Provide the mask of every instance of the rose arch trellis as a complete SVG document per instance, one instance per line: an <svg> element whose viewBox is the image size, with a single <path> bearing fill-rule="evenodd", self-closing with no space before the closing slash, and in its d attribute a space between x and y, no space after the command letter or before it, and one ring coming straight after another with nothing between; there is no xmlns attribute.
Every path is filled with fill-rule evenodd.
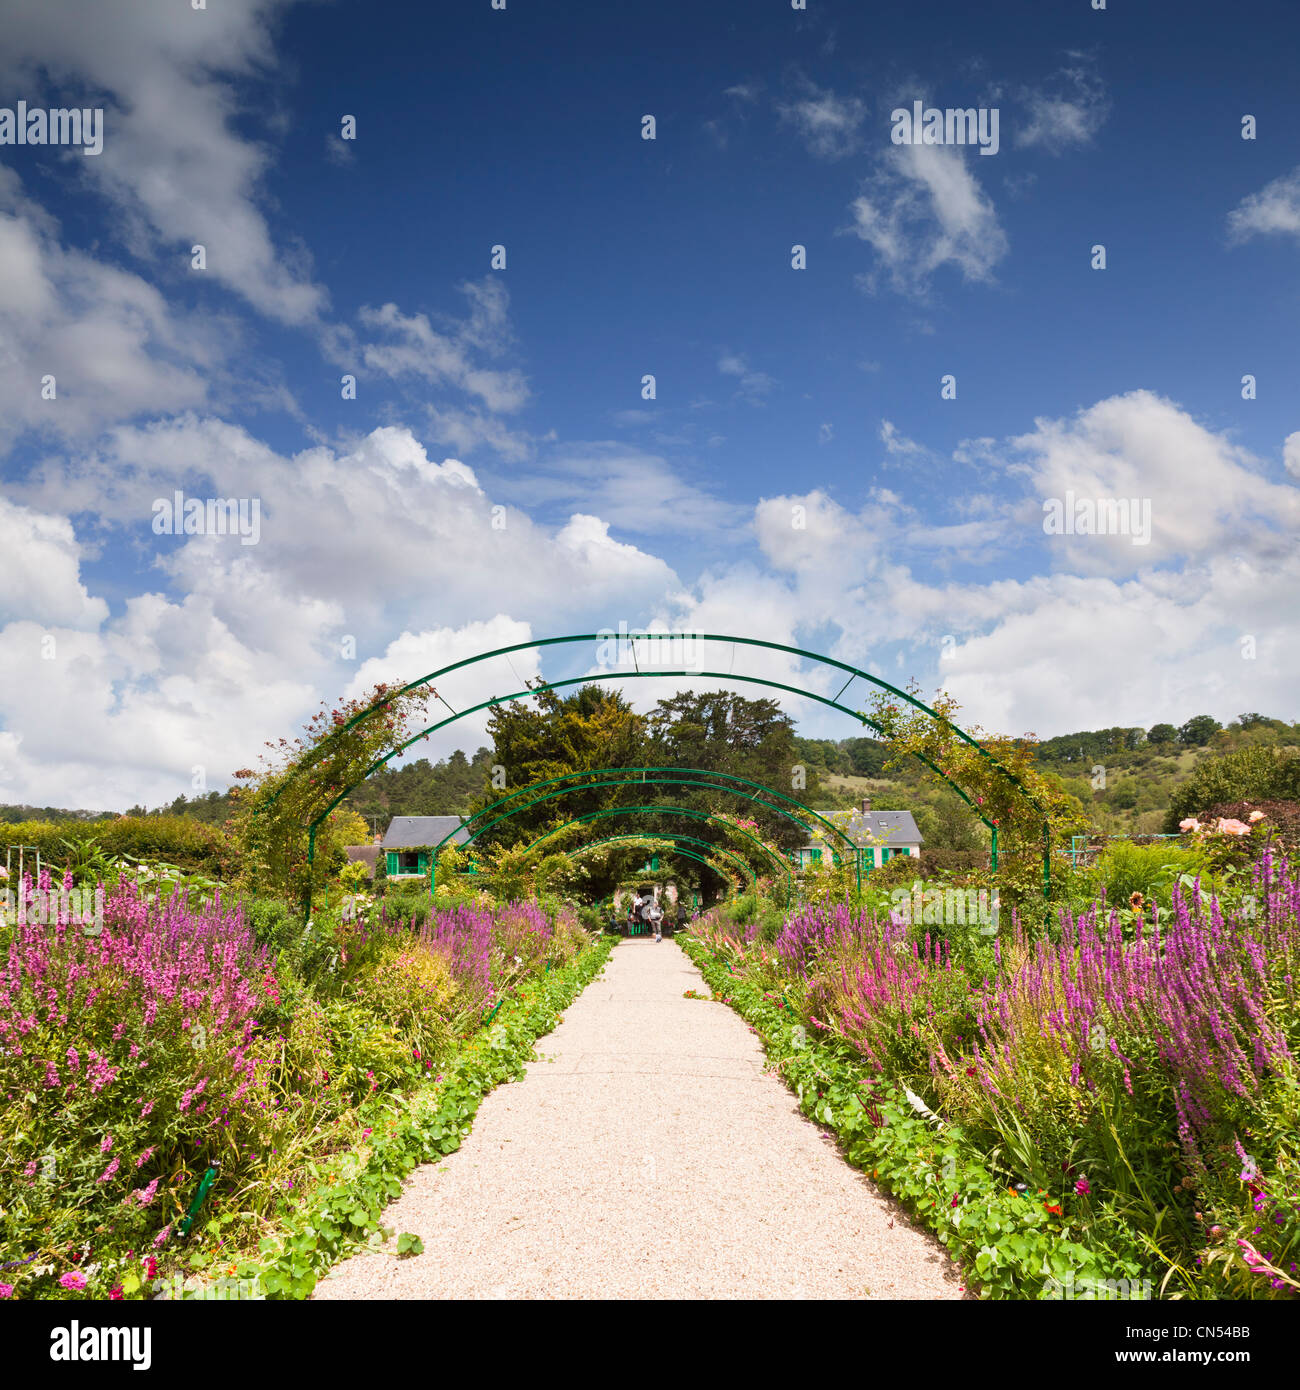
<svg viewBox="0 0 1300 1390"><path fill-rule="evenodd" d="M907 703L939 723L946 722L932 708L909 693L857 667L822 654L788 644L734 635L671 631L628 634L609 631L520 641L456 661L411 681L344 723L335 733L339 735L376 716L396 697L420 688L456 671L517 652L582 643L629 642L635 669L598 672L542 683L457 710L394 746L338 792L334 799L305 826L308 838L308 863L313 863L317 828L353 788L415 743L472 714L547 691L611 680L684 678L752 684L783 691L835 709L889 739L886 729L867 715L840 703L840 696L858 679ZM813 690L769 678L719 670L695 669L655 669L642 671L636 655L636 642L714 642L777 651L846 673L847 678L833 699ZM1014 787L1015 791L1042 816L1043 897L1046 905L1051 894L1050 823L1047 812L1019 778L969 734L949 721L947 726ZM911 754L952 788L991 832L993 870L997 863L997 825L982 814L965 790L922 753ZM327 737L295 769L267 803L272 805L291 783L314 768L328 754L330 741ZM310 886L307 907L310 912Z"/></svg>
<svg viewBox="0 0 1300 1390"><path fill-rule="evenodd" d="M796 799L745 777L704 769L640 766L582 770L539 781L510 793L480 809L431 847L435 864L438 852L459 835L467 834L459 845L463 850L500 824L535 806L584 791L622 787L695 787L739 798L777 813L811 834L815 822L841 841L841 850L861 864L857 845L840 827ZM653 809L670 814L678 809L660 806ZM724 821L735 833L746 833ZM841 851L831 849L838 863Z"/></svg>
<svg viewBox="0 0 1300 1390"><path fill-rule="evenodd" d="M633 848L638 845L657 846L662 842L669 847L661 851L657 848L653 851L682 856L699 862L733 883L724 866L728 865L753 886L758 878L752 866L741 856L700 838L679 832L643 832L605 837L560 851L566 858L575 859L592 851L617 845L623 848ZM690 850L681 847L688 844L696 847Z"/></svg>

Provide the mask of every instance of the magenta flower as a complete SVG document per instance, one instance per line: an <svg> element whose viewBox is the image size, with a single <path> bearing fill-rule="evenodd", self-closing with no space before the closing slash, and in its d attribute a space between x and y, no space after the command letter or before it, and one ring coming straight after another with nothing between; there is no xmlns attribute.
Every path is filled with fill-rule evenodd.
<svg viewBox="0 0 1300 1390"><path fill-rule="evenodd" d="M62 1275L58 1282L65 1289L76 1292L84 1291L88 1282L86 1276L77 1270Z"/></svg>
<svg viewBox="0 0 1300 1390"><path fill-rule="evenodd" d="M1074 1189L1077 1195L1085 1196L1090 1194L1090 1185L1085 1177L1081 1177L1076 1181Z"/></svg>

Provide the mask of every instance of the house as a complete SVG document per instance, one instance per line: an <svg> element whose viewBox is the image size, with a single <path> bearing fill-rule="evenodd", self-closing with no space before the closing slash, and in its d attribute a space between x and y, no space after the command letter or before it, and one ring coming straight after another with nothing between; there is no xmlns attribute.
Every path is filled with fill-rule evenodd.
<svg viewBox="0 0 1300 1390"><path fill-rule="evenodd" d="M459 816L396 816L390 823L382 842L388 878L414 878L428 874L430 866L430 848L442 841L453 829L457 832L447 844L464 844L470 833L463 828L464 818Z"/></svg>
<svg viewBox="0 0 1300 1390"><path fill-rule="evenodd" d="M378 856L381 852L381 845L382 837L377 837L373 844L357 846L346 846L344 851L349 863L362 863L366 865L367 877L373 880Z"/></svg>
<svg viewBox="0 0 1300 1390"><path fill-rule="evenodd" d="M847 834L862 850L862 866L865 871L880 866L898 854L906 854L915 858L920 856L923 839L911 813L907 811L871 811L869 800L864 799L859 810L854 811L848 819L840 823ZM797 868L803 869L813 862L820 861L826 849L838 849L840 842L829 835L824 844L810 842L797 851Z"/></svg>

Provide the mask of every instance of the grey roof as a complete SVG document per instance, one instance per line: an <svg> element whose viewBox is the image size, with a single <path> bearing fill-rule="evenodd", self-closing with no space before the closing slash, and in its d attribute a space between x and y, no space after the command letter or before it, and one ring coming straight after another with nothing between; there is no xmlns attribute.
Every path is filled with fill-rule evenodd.
<svg viewBox="0 0 1300 1390"><path fill-rule="evenodd" d="M921 846L924 842L911 812L905 811L883 811L863 813L858 810L844 825L845 832L859 845L879 844L887 848L909 845ZM828 837L827 844L833 843Z"/></svg>
<svg viewBox="0 0 1300 1390"><path fill-rule="evenodd" d="M380 849L380 845L371 844L359 846L345 846L345 853L349 862L360 862L366 864L370 876L373 877Z"/></svg>
<svg viewBox="0 0 1300 1390"><path fill-rule="evenodd" d="M453 830L462 827L463 818L459 816L396 816L390 823L382 843L385 850L411 848L436 845ZM463 844L468 837L468 832L461 828L449 843Z"/></svg>

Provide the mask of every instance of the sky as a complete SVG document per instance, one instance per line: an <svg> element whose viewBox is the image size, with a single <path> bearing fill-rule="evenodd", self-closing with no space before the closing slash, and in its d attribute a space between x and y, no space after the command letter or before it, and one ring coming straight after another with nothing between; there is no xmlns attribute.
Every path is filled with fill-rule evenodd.
<svg viewBox="0 0 1300 1390"><path fill-rule="evenodd" d="M1291 2L1036 0L867 7L855 0L656 0L646 4L243 0L0 1L0 801L113 809L219 788L322 705L495 648L565 634L654 627L761 639L826 655L889 681L953 694L967 726L1016 735L1263 713L1296 720L1300 578L1300 125L1294 79L1300 12ZM590 643L497 657L438 683L453 708L600 665ZM705 643L694 666L835 694L844 675L784 651ZM6 143L4 110L102 110L102 148ZM981 143L899 143L914 104L983 114ZM242 505L245 534L169 533L175 494ZM781 696L806 735L846 738L861 726L810 700ZM472 715L418 748L432 757L483 743L484 718ZM640 708L682 687L720 682L669 677L626 684Z"/></svg>

